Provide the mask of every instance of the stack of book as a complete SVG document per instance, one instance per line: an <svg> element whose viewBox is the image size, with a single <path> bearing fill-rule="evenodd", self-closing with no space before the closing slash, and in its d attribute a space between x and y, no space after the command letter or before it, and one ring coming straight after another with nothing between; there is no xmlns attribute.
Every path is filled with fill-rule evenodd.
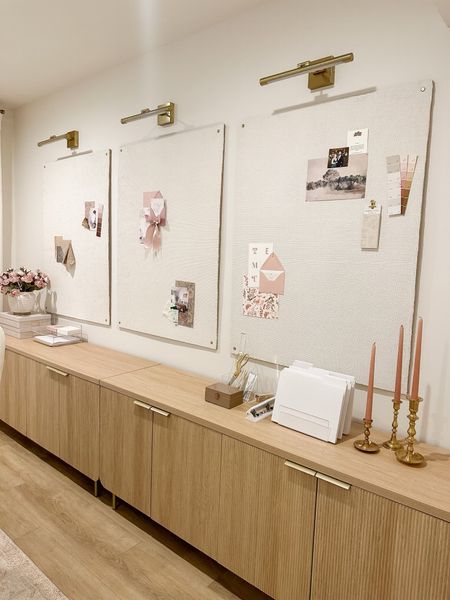
<svg viewBox="0 0 450 600"><path fill-rule="evenodd" d="M36 327L43 326L47 326L51 324L51 315L49 314L38 313L34 314L21 316L6 312L0 312L0 325L3 329L6 335L21 339L26 338L31 338L35 335L33 331Z"/></svg>

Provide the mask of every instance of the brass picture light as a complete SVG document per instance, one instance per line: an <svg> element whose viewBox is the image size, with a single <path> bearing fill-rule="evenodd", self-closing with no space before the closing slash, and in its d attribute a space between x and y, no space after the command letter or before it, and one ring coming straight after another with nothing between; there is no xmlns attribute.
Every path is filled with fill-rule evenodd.
<svg viewBox="0 0 450 600"><path fill-rule="evenodd" d="M352 52L338 56L329 56L319 59L311 61L300 62L296 68L260 78L259 82L261 86L302 74L308 73L308 86L311 91L320 90L334 85L335 77L335 66L339 64L354 61L354 56Z"/></svg>
<svg viewBox="0 0 450 600"><path fill-rule="evenodd" d="M157 122L159 126L165 126L173 124L175 120L175 104L172 102L166 102L168 103L157 105L159 106L155 109L144 108L138 113L121 119L121 123L124 124L137 120L151 116L158 115Z"/></svg>
<svg viewBox="0 0 450 600"><path fill-rule="evenodd" d="M37 146L39 147L64 139L67 141L67 148L71 149L75 149L79 147L79 132L75 129L64 134L58 135L51 135L48 139L38 142Z"/></svg>

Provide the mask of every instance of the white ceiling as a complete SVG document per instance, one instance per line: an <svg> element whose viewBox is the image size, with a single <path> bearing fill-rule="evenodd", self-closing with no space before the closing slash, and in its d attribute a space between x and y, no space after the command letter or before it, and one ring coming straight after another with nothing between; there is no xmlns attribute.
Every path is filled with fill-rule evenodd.
<svg viewBox="0 0 450 600"><path fill-rule="evenodd" d="M121 63L161 45L175 40L242 12L266 0L0 0L0 103L5 106L15 107L64 87L102 70Z"/></svg>

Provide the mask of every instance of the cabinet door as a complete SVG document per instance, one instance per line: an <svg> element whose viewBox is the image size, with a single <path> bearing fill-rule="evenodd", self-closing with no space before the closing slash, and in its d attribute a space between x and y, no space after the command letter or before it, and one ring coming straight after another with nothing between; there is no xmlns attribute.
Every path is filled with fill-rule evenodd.
<svg viewBox="0 0 450 600"><path fill-rule="evenodd" d="M153 450L151 518L210 556L216 558L218 527L220 474L221 446L221 434L176 416L155 412L153 419Z"/></svg>
<svg viewBox="0 0 450 600"><path fill-rule="evenodd" d="M32 375L26 368L26 359L20 355L11 351L6 350L0 390L0 419L24 435L26 434L26 393L32 383L31 379Z"/></svg>
<svg viewBox="0 0 450 600"><path fill-rule="evenodd" d="M225 566L266 593L279 600L304 600L309 599L315 503L317 481L314 477L291 467L295 466L274 455L224 436L222 446L222 459L218 551L218 561Z"/></svg>
<svg viewBox="0 0 450 600"><path fill-rule="evenodd" d="M70 375L60 381L60 449L59 454L60 458L96 482L99 476L99 385L75 377Z"/></svg>
<svg viewBox="0 0 450 600"><path fill-rule="evenodd" d="M53 369L30 359L25 358L25 366L28 372L29 384L20 392L26 394L27 408L27 421L26 436L58 457L59 453L59 404L61 379L64 375Z"/></svg>
<svg viewBox="0 0 450 600"><path fill-rule="evenodd" d="M150 517L151 472L152 456L152 414L150 406L102 387L100 395L100 438L101 442L100 455L100 478L103 486L117 496L144 513Z"/></svg>
<svg viewBox="0 0 450 600"><path fill-rule="evenodd" d="M367 600L396 600L401 597L410 600L448 600L450 596L450 524L358 488L343 489L320 480L318 490L312 584L312 600L344 600L360 598Z"/></svg>

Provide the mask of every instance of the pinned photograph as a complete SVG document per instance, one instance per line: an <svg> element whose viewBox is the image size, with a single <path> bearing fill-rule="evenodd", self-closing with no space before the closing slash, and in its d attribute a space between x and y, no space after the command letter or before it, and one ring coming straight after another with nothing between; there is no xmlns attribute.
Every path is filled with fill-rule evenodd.
<svg viewBox="0 0 450 600"><path fill-rule="evenodd" d="M171 290L171 309L178 311L178 317L177 321L178 325L192 328L194 325L195 297L195 284L191 282L181 281L176 280L174 287Z"/></svg>
<svg viewBox="0 0 450 600"><path fill-rule="evenodd" d="M328 158L324 158L312 159L308 161L308 165L306 191L306 202L336 200L357 199L365 197L367 173L368 161L368 154L354 154L349 156L347 167L328 168Z"/></svg>
<svg viewBox="0 0 450 600"><path fill-rule="evenodd" d="M344 147L340 148L333 148L329 149L328 156L328 160L327 167L332 168L347 167L349 159L349 147Z"/></svg>
<svg viewBox="0 0 450 600"><path fill-rule="evenodd" d="M88 220L89 228L92 232L97 230L97 220L98 212L96 207L95 206L89 209L89 215Z"/></svg>
<svg viewBox="0 0 450 600"><path fill-rule="evenodd" d="M91 211L95 208L95 202L93 201L86 201L85 204L85 208L84 217L82 222L82 226L87 229L89 230L90 228L89 219Z"/></svg>

